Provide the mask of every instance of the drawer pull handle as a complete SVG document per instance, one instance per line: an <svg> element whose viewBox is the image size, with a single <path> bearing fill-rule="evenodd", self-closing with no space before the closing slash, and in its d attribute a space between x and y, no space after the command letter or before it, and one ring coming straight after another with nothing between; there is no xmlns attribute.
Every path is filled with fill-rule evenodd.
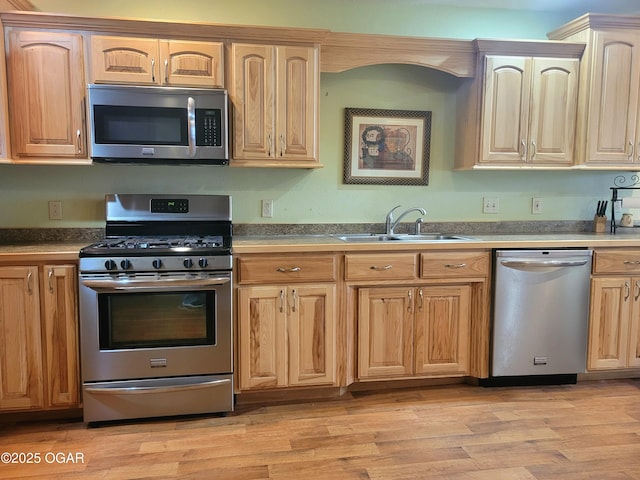
<svg viewBox="0 0 640 480"><path fill-rule="evenodd" d="M282 267L278 267L276 270L276 271L284 273L291 272L297 272L301 270L301 268L299 267L286 268Z"/></svg>
<svg viewBox="0 0 640 480"><path fill-rule="evenodd" d="M411 289L410 291L409 289L407 295L408 297L407 312L412 313L413 298Z"/></svg>
<svg viewBox="0 0 640 480"><path fill-rule="evenodd" d="M390 270L392 267L392 265L386 265L382 267L381 267L373 265L369 267L371 268L370 269L378 271Z"/></svg>
<svg viewBox="0 0 640 480"><path fill-rule="evenodd" d="M284 300L285 294L284 290L281 290L280 293L280 312L284 312Z"/></svg>
<svg viewBox="0 0 640 480"><path fill-rule="evenodd" d="M447 268L452 268L457 269L466 267L468 265L465 263L460 263L458 264L445 264L444 267Z"/></svg>
<svg viewBox="0 0 640 480"><path fill-rule="evenodd" d="M640 265L640 260L625 260L623 263L626 265Z"/></svg>

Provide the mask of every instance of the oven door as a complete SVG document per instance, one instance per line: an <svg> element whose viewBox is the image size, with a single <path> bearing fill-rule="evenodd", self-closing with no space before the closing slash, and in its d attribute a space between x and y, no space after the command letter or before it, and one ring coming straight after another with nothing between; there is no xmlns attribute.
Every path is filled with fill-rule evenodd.
<svg viewBox="0 0 640 480"><path fill-rule="evenodd" d="M232 373L231 272L197 273L143 273L127 275L95 274L79 274L82 365L83 382L88 382Z"/></svg>

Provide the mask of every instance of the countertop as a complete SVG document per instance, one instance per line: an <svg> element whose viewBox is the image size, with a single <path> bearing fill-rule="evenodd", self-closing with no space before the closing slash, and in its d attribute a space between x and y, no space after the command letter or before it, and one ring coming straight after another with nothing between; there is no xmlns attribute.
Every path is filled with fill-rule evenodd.
<svg viewBox="0 0 640 480"><path fill-rule="evenodd" d="M256 253L320 252L337 251L341 252L368 251L375 250L380 251L433 250L511 248L552 248L575 247L589 248L618 247L640 247L640 229L619 230L615 235L608 233L573 233L511 234L471 235L472 240L455 240L424 242L403 241L399 242L346 242L329 235L294 235L234 237L233 249L235 254Z"/></svg>
<svg viewBox="0 0 640 480"><path fill-rule="evenodd" d="M424 242L346 242L327 234L304 235L235 236L233 240L233 254L263 253L332 252L432 250L512 248L554 248L573 247L592 248L615 247L640 247L640 228L621 229L614 235L610 233L566 233L508 234L472 235L472 240L455 240ZM37 243L0 245L0 261L77 261L79 250L88 244L74 242Z"/></svg>

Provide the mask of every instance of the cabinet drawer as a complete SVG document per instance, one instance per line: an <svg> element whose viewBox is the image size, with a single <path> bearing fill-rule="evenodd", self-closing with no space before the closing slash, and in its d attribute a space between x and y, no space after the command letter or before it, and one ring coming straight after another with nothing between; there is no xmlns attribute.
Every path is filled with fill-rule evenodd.
<svg viewBox="0 0 640 480"><path fill-rule="evenodd" d="M347 281L356 280L368 280L391 279L396 280L415 279L417 276L417 254L411 253L396 253L392 254L360 254L346 255L345 260L345 276Z"/></svg>
<svg viewBox="0 0 640 480"><path fill-rule="evenodd" d="M593 259L593 273L606 273L629 274L635 274L640 273L640 250L617 250L598 250L594 251Z"/></svg>
<svg viewBox="0 0 640 480"><path fill-rule="evenodd" d="M238 258L237 269L238 283L243 284L275 283L290 282L333 282L336 278L336 258L332 255L294 255L278 256L268 255L270 256L242 257Z"/></svg>
<svg viewBox="0 0 640 480"><path fill-rule="evenodd" d="M451 252L441 252L430 252L421 254L421 278L428 278L457 277L482 276L487 276L489 269L489 253L481 251Z"/></svg>

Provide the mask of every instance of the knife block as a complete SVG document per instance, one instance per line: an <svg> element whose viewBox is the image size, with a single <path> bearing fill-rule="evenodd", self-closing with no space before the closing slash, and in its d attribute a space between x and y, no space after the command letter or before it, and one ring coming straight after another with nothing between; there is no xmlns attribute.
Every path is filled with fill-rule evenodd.
<svg viewBox="0 0 640 480"><path fill-rule="evenodd" d="M597 233L604 233L606 230L607 217L605 216L596 216L598 215L594 216L594 231Z"/></svg>

